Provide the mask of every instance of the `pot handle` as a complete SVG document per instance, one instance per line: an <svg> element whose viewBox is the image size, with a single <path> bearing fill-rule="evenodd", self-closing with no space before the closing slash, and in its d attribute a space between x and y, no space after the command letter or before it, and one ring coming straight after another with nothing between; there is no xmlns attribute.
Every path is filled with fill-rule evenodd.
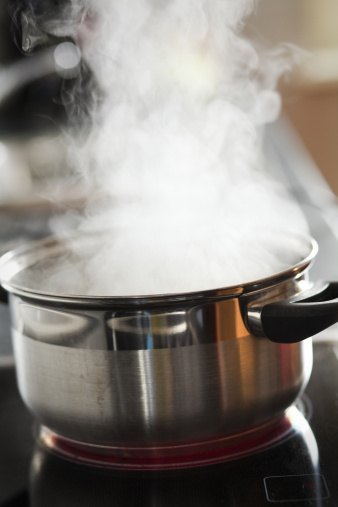
<svg viewBox="0 0 338 507"><path fill-rule="evenodd" d="M0 303L8 304L8 293L0 284Z"/></svg>
<svg viewBox="0 0 338 507"><path fill-rule="evenodd" d="M330 282L326 284L316 284L311 291L311 295L307 296L302 293L285 300L268 304L264 306L261 312L261 325L265 336L274 342L281 343L295 343L312 336L324 330L334 324L338 322L338 282Z"/></svg>

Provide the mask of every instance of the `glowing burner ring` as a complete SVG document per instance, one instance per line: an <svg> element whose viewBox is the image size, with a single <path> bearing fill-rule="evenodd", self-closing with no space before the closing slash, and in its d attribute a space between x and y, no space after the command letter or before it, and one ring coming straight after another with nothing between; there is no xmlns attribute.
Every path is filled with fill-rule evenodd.
<svg viewBox="0 0 338 507"><path fill-rule="evenodd" d="M43 445L58 455L74 462L95 466L118 469L141 470L165 470L195 467L224 462L237 459L257 453L282 441L298 432L299 419L305 419L296 407L291 407L281 416L241 433L201 442L192 442L176 445L139 447L125 446L114 447L94 445L73 440L59 436L44 426L40 430L39 439Z"/></svg>

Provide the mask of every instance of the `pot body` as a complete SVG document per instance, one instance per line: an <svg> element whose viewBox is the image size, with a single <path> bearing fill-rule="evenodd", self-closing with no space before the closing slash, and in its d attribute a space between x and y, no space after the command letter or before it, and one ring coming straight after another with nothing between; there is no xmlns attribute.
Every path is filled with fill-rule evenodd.
<svg viewBox="0 0 338 507"><path fill-rule="evenodd" d="M299 291L299 280L291 279L245 296L237 294L210 301L191 301L174 305L124 308L111 306L84 307L66 304L61 301L44 301L16 294L10 294L13 340L19 389L25 402L41 423L63 437L91 444L119 447L125 445L137 447L167 445L209 440L241 432L278 416L293 403L305 387L310 375L312 366L312 344L310 338L299 343L279 344L250 334L246 321L247 309L258 302L286 297Z"/></svg>

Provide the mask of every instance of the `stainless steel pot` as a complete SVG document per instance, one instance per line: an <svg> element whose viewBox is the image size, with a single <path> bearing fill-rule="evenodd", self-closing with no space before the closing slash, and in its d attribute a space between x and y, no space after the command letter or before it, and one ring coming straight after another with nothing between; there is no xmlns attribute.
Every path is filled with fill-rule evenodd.
<svg viewBox="0 0 338 507"><path fill-rule="evenodd" d="M9 293L12 323L12 333L19 389L26 404L41 423L62 437L96 445L122 447L126 445L140 447L179 444L218 438L241 432L279 416L293 403L305 387L312 369L312 342L308 337L338 320L337 301L321 302L337 290L335 284L312 286L307 280L307 271L317 252L316 242L300 236L297 240L306 244L307 254L301 262L271 277L238 286L194 293L175 294L141 297L90 297L47 293L32 288L32 275L42 262L52 262L69 247L54 237L39 241L6 254L0 261L0 277L2 285ZM80 243L89 240L80 235L72 240Z"/></svg>

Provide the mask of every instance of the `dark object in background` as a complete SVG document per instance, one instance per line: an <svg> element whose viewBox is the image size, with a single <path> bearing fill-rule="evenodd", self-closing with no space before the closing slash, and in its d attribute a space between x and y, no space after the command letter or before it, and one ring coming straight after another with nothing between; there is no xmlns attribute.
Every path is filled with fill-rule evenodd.
<svg viewBox="0 0 338 507"><path fill-rule="evenodd" d="M0 136L3 137L35 132L41 132L47 130L55 129L57 119L62 124L66 119L65 112L60 100L57 100L60 96L62 81L58 75L52 75L30 84L12 95L0 106ZM19 32L15 27L12 16L14 9L14 2L7 2L5 1L0 3L0 63L5 67L9 67L14 63L25 57L22 50L18 44ZM23 2L16 2L16 9L18 9Z"/></svg>
<svg viewBox="0 0 338 507"><path fill-rule="evenodd" d="M0 137L3 138L50 133L64 128L65 125L83 124L88 119L93 96L97 96L97 87L87 66L82 61L77 76L66 76L55 73L46 72L46 76L40 77L29 82L16 85L17 90L0 103ZM46 48L72 40L66 34L62 34L58 37L43 31L44 25L39 26L39 21L42 13L47 16L55 16L63 3L51 0L39 2L28 0L18 1L11 1L0 4L0 65L9 70L22 59L34 58L36 53Z"/></svg>

